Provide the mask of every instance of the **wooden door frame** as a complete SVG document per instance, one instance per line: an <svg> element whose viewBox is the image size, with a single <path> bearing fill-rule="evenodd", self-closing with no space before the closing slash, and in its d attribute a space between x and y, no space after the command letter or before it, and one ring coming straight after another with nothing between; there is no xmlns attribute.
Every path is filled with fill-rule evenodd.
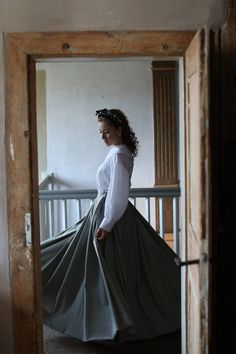
<svg viewBox="0 0 236 354"><path fill-rule="evenodd" d="M10 267L10 282L12 297L12 316L13 320L15 352L42 353L42 331L40 261L40 245L39 226L37 160L36 108L35 99L35 65L37 61L58 58L64 58L93 57L97 58L106 57L161 57L165 58L176 57L184 57L185 51L192 39L195 32L187 31L146 31L104 32L83 31L79 32L21 33L9 33L4 36L5 52L5 65L6 73L5 77L6 131L7 197L8 216ZM26 241L26 234L25 217L31 213L32 233L32 244Z"/></svg>
<svg viewBox="0 0 236 354"><path fill-rule="evenodd" d="M187 260L195 259L199 259L199 267L187 267L186 271L187 275L187 281L186 288L188 288L186 300L187 310L187 319L190 319L187 331L187 345L188 351L193 352L208 353L209 345L208 321L209 291L209 273L210 265L209 260L211 232L211 189L210 185L211 181L210 136L210 111L209 101L210 79L210 30L206 27L197 32L190 45L186 53L185 63L186 107L186 115L185 135L188 139L185 150L186 154L186 231L186 254ZM200 341L197 340L196 331L191 334L193 322L199 330ZM197 163L198 171L199 175L192 173L194 167L191 161ZM196 303L194 296L197 296L199 308L193 310ZM192 108L193 103L198 102L198 107ZM194 87L194 94L191 94L191 87ZM191 313L194 320L196 321L191 321ZM192 112L197 113L196 117ZM195 315L199 313L199 318Z"/></svg>

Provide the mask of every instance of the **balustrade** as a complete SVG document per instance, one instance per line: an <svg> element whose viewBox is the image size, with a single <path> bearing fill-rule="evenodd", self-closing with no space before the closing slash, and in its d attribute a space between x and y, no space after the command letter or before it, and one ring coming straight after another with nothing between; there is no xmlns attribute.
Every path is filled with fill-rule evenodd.
<svg viewBox="0 0 236 354"><path fill-rule="evenodd" d="M71 190L55 190L49 189L45 190L39 189L40 209L40 227L41 241L54 237L61 231L72 225L69 216L74 215L74 223L86 214L89 207L97 195L97 189ZM141 213L150 224L154 214L154 219L156 222L156 208L158 208L158 219L156 223L159 226L151 225L155 228L162 238L164 238L165 232L165 198L172 198L173 212L173 226L174 250L178 255L179 251L179 205L180 189L176 187L165 188L161 187L157 187L153 188L132 188L130 191L129 200ZM141 208L136 205L140 204L143 206Z"/></svg>

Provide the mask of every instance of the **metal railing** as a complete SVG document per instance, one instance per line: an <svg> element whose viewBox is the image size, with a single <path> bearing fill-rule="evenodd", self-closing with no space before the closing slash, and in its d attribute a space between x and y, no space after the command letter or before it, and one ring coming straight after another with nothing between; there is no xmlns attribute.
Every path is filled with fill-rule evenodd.
<svg viewBox="0 0 236 354"><path fill-rule="evenodd" d="M40 222L41 240L45 240L45 234L47 238L52 238L59 232L68 227L71 226L67 216L73 212L77 221L83 216L97 195L97 190L93 189L79 190L43 190L39 189L40 209ZM138 202L143 201L145 205L142 211L140 211L150 224L152 213L156 215L156 211L152 209L158 207L159 215L158 219L159 223L158 232L163 239L165 232L165 198L172 198L173 222L174 250L178 255L179 247L179 205L180 189L177 187L169 187L167 188L159 187L153 188L131 188L129 198L133 205L137 207ZM60 219L61 229L56 228L57 219ZM83 202L87 202L86 206L83 211ZM74 202L73 206L68 204L73 201ZM61 204L55 204L59 202Z"/></svg>

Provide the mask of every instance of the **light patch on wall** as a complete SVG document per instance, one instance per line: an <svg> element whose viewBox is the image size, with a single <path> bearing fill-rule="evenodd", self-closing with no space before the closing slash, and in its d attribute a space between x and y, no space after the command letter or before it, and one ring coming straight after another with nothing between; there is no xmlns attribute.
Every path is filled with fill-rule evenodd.
<svg viewBox="0 0 236 354"><path fill-rule="evenodd" d="M12 141L12 137L10 135L10 155L12 160L16 159L15 158L14 153L14 146Z"/></svg>

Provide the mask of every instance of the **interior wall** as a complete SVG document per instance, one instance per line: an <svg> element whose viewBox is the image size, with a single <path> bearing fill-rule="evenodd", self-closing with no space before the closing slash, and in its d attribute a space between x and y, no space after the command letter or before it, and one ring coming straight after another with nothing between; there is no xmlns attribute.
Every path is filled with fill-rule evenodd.
<svg viewBox="0 0 236 354"><path fill-rule="evenodd" d="M0 311L0 318L2 319L0 322L0 353L13 353L13 337L12 333L13 327L12 323L11 304L10 278L9 269L9 257L8 236L7 213L7 200L6 177L6 166L5 135L5 126L4 103L4 74L3 51L0 49L0 172L0 242ZM2 38L0 37L1 48L2 46Z"/></svg>
<svg viewBox="0 0 236 354"><path fill-rule="evenodd" d="M214 116L214 132L218 139L214 143L214 149L212 154L214 173L212 177L213 183L213 227L213 232L217 236L214 240L213 250L217 260L212 262L212 269L214 285L213 310L213 327L216 331L214 352L219 354L224 352L227 353L236 353L235 336L235 331L236 315L234 281L236 274L235 260L236 252L236 245L235 230L235 215L235 207L236 193L235 186L236 166L235 162L236 150L236 105L235 101L236 83L236 29L235 25L236 21L236 0L232 0L228 19L220 33L220 50L218 59L220 64L220 81L214 82L219 88L220 93L217 91L212 104L220 109L220 114Z"/></svg>
<svg viewBox="0 0 236 354"><path fill-rule="evenodd" d="M46 70L37 70L36 75L36 87L37 97L36 101L37 119L37 125L38 147L38 169L39 183L46 177L47 167L47 131L46 108Z"/></svg>
<svg viewBox="0 0 236 354"><path fill-rule="evenodd" d="M100 137L95 111L104 108L119 108L126 114L131 126L135 132L140 143L139 155L135 160L131 183L131 187L154 187L154 147L153 96L151 58L143 60L135 58L129 60L125 59L118 61L96 61L92 60L60 63L37 63L37 72L46 72L46 108L43 108L42 93L38 97L39 114L38 125L38 141L39 171L41 176L45 175L45 171L41 171L42 165L42 160L47 160L47 175L54 173L54 189L96 189L96 172L98 167L103 161L109 150ZM62 211L59 203L54 203L55 214L54 233L60 232L64 227ZM67 204L68 212L68 225L72 225L78 220L77 209L72 202ZM42 135L44 123L41 119L41 113L46 110L47 142ZM145 203L139 203L139 211L145 215ZM82 203L83 214L88 208L88 203ZM155 220L154 214L151 220ZM146 171L144 174L139 171ZM46 235L42 234L42 239Z"/></svg>
<svg viewBox="0 0 236 354"><path fill-rule="evenodd" d="M66 0L39 0L32 2L32 0L1 0L0 7L0 20L1 28L5 31L38 31L59 30L63 31L70 30L130 30L135 29L184 30L195 30L206 24L213 26L217 26L223 21L225 14L225 6L228 0L148 0L148 2L144 0Z"/></svg>
<svg viewBox="0 0 236 354"><path fill-rule="evenodd" d="M7 195L6 189L5 148L5 121L4 104L5 100L4 67L4 51L3 34L9 32L38 31L67 31L90 30L160 30L166 29L171 30L195 30L206 24L216 27L224 22L227 0L149 0L147 5L147 0L99 0L66 0L40 0L36 1L28 0L1 0L0 5L0 29L1 33L0 40L0 153L0 233L0 317L8 320L0 322L0 352L7 353L13 353L13 336L11 326L11 301L9 285L9 255L7 229L7 209L6 205Z"/></svg>
<svg viewBox="0 0 236 354"><path fill-rule="evenodd" d="M46 75L47 149L47 173L54 173L55 181L55 187L61 189L68 189L95 188L95 177L98 166L102 163L109 149L105 145L100 136L95 111L104 108L117 108L122 110L126 115L140 142L140 150L135 162L134 172L132 178L132 187L152 187L154 183L154 148L152 73L150 60L123 60L121 61L96 61L36 64L38 69L44 68ZM40 140L42 128L39 124L39 157L45 156L45 139ZM144 174L140 174L140 171L148 171Z"/></svg>

